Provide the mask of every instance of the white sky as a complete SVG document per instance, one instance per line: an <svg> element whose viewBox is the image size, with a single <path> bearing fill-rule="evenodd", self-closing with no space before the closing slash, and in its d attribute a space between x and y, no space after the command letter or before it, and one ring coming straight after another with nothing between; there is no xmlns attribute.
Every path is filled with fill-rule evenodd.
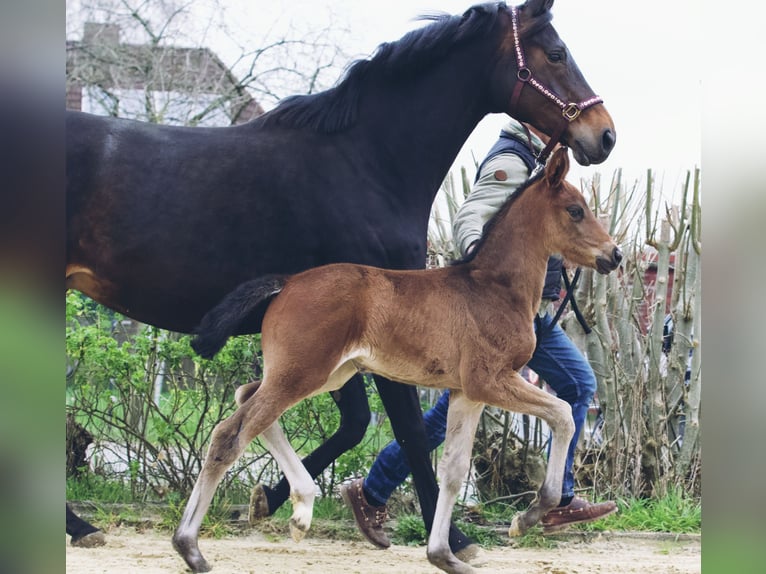
<svg viewBox="0 0 766 574"><path fill-rule="evenodd" d="M700 164L701 59L700 4L697 0L645 0L641 2L625 2L613 0L559 0L553 5L554 24L594 91L602 97L615 122L618 137L616 148L604 164L585 168L573 167L571 176L589 178L598 170L608 179L617 167L622 167L628 181L644 176L646 169L651 168L664 177L665 193L671 193L688 170ZM419 14L436 11L461 13L475 2L468 0L391 0L384 2L361 0L294 0L290 2L269 2L241 0L224 0L229 7L226 17L229 22L237 22L240 30L257 38L261 26L286 26L290 22L299 27L318 25L333 19L338 25L347 25L351 31L345 50L352 56L368 56L380 43L395 40L422 23L413 21ZM472 153L479 160L493 143L506 116L493 114L482 121L467 142L456 161L456 166L473 167ZM226 48L223 40L218 47L214 41L210 45L225 57Z"/></svg>

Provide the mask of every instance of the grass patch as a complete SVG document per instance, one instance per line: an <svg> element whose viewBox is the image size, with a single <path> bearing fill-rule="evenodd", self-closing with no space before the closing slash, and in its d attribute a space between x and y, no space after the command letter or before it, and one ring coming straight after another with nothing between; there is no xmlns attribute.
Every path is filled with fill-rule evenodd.
<svg viewBox="0 0 766 574"><path fill-rule="evenodd" d="M661 499L618 499L619 512L598 521L571 526L571 531L600 532L604 531L645 532L665 532L677 534L701 533L701 504L699 500L689 496L680 490L674 490ZM480 505L470 508L472 522L464 522L459 520L467 511L457 511L453 519L461 530L481 545L488 548L505 544L526 548L556 548L558 544L555 538L544 535L541 526L536 526L519 538L509 539L497 532L497 527L509 525L514 515L521 510L510 505L499 503L488 506ZM421 516L413 514L399 516L392 538L395 544L423 545L428 540Z"/></svg>
<svg viewBox="0 0 766 574"><path fill-rule="evenodd" d="M356 528L351 511L341 500L333 497L316 498L314 503L312 524L308 534L313 537L335 540L362 540L362 536ZM288 502L280 507L273 515L258 522L256 526L257 530L269 539L275 542L290 536L289 529L289 523L292 512L292 504Z"/></svg>
<svg viewBox="0 0 766 574"><path fill-rule="evenodd" d="M523 535L517 538L510 539L511 545L517 548L548 549L554 549L558 547L558 541L550 537L544 535L540 527L533 527Z"/></svg>
<svg viewBox="0 0 766 574"><path fill-rule="evenodd" d="M701 502L676 489L661 499L618 499L619 512L599 521L572 526L571 530L590 532L613 531L629 531L684 533L699 533L701 529ZM479 505L468 508L457 507L453 519L462 531L485 548L510 544L516 547L541 548L556 548L556 539L543 535L541 526L534 527L522 537L509 539L502 531L520 509L504 503ZM142 511L129 509L109 510L99 507L99 503L131 503L132 497L127 484L92 475L85 480L67 480L67 500L95 500L93 517L96 524L102 527L125 525L139 525L147 522L147 516L141 516ZM315 499L313 520L310 534L315 537L337 540L364 540L355 525L351 511L337 496ZM395 514L387 525L391 530L392 543L399 545L423 545L427 543L427 535L422 518L419 514L404 511ZM244 523L231 522L231 501L216 497L203 522L200 535L218 538L238 532ZM289 521L292 514L292 504L286 503L275 514L259 523L256 528L269 539L280 540L289 537ZM154 522L157 529L172 531L178 526L186 501L171 493L159 512L159 518Z"/></svg>
<svg viewBox="0 0 766 574"><path fill-rule="evenodd" d="M396 523L392 536L392 543L399 545L407 545L414 546L427 544L427 534L422 517L418 515L407 514L398 517Z"/></svg>
<svg viewBox="0 0 766 574"><path fill-rule="evenodd" d="M204 517L200 530L200 537L221 538L236 533L237 529L232 524L230 520L231 512L230 506L226 501L222 501L216 497ZM172 493L168 498L168 505L161 511L159 520L156 525L156 529L171 532L175 530L180 523L186 504L186 500Z"/></svg>
<svg viewBox="0 0 766 574"><path fill-rule="evenodd" d="M422 517L414 514L403 514L397 518L392 536L392 543L403 545L425 545L428 537ZM455 520L456 526L470 538L482 546L487 548L497 546L503 543L503 539L494 529L471 522Z"/></svg>
<svg viewBox="0 0 766 574"><path fill-rule="evenodd" d="M67 478L66 483L66 499L74 501L85 500L89 500L98 501L104 503L131 503L135 500L129 485L125 482L114 480L108 480L102 476L91 473L84 473L82 477L76 479L72 478Z"/></svg>
<svg viewBox="0 0 766 574"><path fill-rule="evenodd" d="M489 548L500 545L504 543L503 537L493 528L489 528L478 525L472 522L464 522L457 519L456 525L463 533L483 547Z"/></svg>
<svg viewBox="0 0 766 574"><path fill-rule="evenodd" d="M610 530L617 531L632 531L686 533L701 533L701 502L688 496L679 490L674 490L661 499L622 499L618 500L619 511L600 521L579 525L578 528L594 532Z"/></svg>
<svg viewBox="0 0 766 574"><path fill-rule="evenodd" d="M660 499L621 498L617 500L619 511L601 520L572 526L571 529L591 532L612 531L630 531L684 533L701 533L701 504L700 499L689 496L678 488ZM478 515L483 524L510 525L513 515L523 510L507 504L498 503L488 506L480 505L472 508L472 512ZM535 545L534 537L542 536L542 532L537 533L533 530L526 536L531 536L527 543Z"/></svg>
<svg viewBox="0 0 766 574"><path fill-rule="evenodd" d="M334 497L315 498L313 509L313 520L325 520L329 521L338 520L354 520L351 512L342 501ZM268 519L275 522L283 522L287 524L292 514L292 505L289 501L276 510L276 512Z"/></svg>

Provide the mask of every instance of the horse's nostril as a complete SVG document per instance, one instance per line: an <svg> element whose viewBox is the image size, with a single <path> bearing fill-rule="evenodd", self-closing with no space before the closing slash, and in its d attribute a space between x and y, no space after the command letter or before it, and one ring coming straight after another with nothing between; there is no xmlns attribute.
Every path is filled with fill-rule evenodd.
<svg viewBox="0 0 766 574"><path fill-rule="evenodd" d="M614 261L618 264L622 261L623 256L621 251L619 247L615 247L613 253L613 257Z"/></svg>
<svg viewBox="0 0 766 574"><path fill-rule="evenodd" d="M602 146L604 151L608 153L612 150L616 142L616 137L614 133L611 129L606 129L602 136Z"/></svg>

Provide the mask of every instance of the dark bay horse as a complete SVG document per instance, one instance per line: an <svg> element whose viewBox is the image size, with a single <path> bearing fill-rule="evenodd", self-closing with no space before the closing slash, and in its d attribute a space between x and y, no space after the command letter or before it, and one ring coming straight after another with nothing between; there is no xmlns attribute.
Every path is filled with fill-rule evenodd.
<svg viewBox="0 0 766 574"><path fill-rule="evenodd" d="M174 331L191 332L206 312L239 284L271 273L293 273L331 262L363 263L391 269L419 269L425 266L427 228L431 204L458 151L479 121L488 113L502 112L527 122L572 148L576 160L583 165L605 161L615 143L613 120L588 85L551 23L551 0L529 0L518 8L496 3L474 6L461 15L433 17L434 21L394 42L382 44L371 58L355 63L333 89L312 95L289 98L272 111L244 125L224 128L172 127L70 112L66 122L66 285L137 320ZM438 490L429 458L416 390L376 376L376 383L397 439L402 443L411 467L426 526L430 530ZM342 413L339 431L303 461L313 477L362 439L370 416L362 378L356 375L334 397ZM240 333L259 333L266 305L256 308L240 323ZM470 542L454 528L450 540L454 551ZM286 499L289 487L284 480L278 492Z"/></svg>
<svg viewBox="0 0 766 574"><path fill-rule="evenodd" d="M523 513L515 516L508 534L520 535L559 503L567 449L574 430L570 404L526 382L518 371L529 361L535 348L534 317L540 304L549 256L557 252L574 264L592 267L605 274L619 266L622 253L589 209L580 191L563 179L570 168L566 148L558 148L543 171L513 194L488 226L483 240L473 258L448 268L403 271L349 264L332 264L291 276L269 276L243 284L204 317L193 346L203 357L217 353L251 308L271 300L263 321L262 344L264 364L264 380L239 387L237 394L238 409L213 430L210 449L173 541L183 551L195 537L220 478L253 439L260 433L291 483L293 508L291 527L293 537L300 540L310 526L315 489L313 481L285 437L276 419L287 409L308 396L338 389L357 371L376 373L399 382L451 389L444 454L439 465L441 488L427 550L430 562L451 574L474 571L450 552L448 532L455 499L468 471L475 430L485 403L545 419L553 432L547 475L533 504Z"/></svg>

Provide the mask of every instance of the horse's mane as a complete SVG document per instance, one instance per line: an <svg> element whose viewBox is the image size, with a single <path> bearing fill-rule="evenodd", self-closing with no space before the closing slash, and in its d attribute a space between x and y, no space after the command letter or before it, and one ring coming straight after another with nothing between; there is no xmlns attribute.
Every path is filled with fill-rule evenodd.
<svg viewBox="0 0 766 574"><path fill-rule="evenodd" d="M515 190L505 201L499 210L484 224L482 235L475 247L469 254L452 262L451 265L458 265L470 262L474 259L484 244L486 239L491 233L493 229L509 210L517 198L528 188L543 177L544 170L540 169Z"/></svg>
<svg viewBox="0 0 766 574"><path fill-rule="evenodd" d="M274 109L262 117L262 121L295 127L308 127L324 133L340 132L352 125L356 119L360 91L367 78L376 73L387 78L397 79L413 77L434 61L442 59L453 46L487 33L496 20L499 12L507 6L503 1L472 6L461 17L442 13L419 16L418 20L429 20L434 21L425 27L408 32L400 40L380 45L369 59L358 60L350 64L337 86L315 94L291 96L285 99Z"/></svg>

